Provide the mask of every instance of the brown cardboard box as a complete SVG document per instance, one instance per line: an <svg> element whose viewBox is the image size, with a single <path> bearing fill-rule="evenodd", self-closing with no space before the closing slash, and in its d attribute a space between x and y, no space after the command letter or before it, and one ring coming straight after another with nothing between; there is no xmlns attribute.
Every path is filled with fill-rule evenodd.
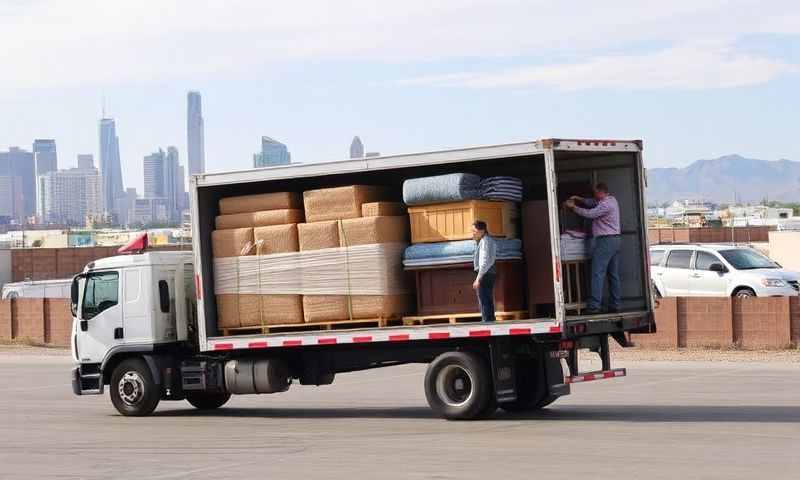
<svg viewBox="0 0 800 480"><path fill-rule="evenodd" d="M254 254L253 248L246 252L246 247L252 247L253 243L253 228L236 228L238 229L216 230L212 232L212 254L214 258L234 257L238 256Z"/></svg>
<svg viewBox="0 0 800 480"><path fill-rule="evenodd" d="M276 325L292 324L303 323L304 319L303 314L303 304L301 295L280 294L282 295L238 295L244 299L240 304L240 308L251 314L244 315L241 320L241 326ZM256 305L253 303L260 303Z"/></svg>
<svg viewBox="0 0 800 480"><path fill-rule="evenodd" d="M297 252L299 248L298 231L297 224L288 224L284 225L278 225L259 227L254 228L254 241L258 244L259 240L261 244L256 246L256 254L266 255L282 253Z"/></svg>
<svg viewBox="0 0 800 480"><path fill-rule="evenodd" d="M230 214L271 210L286 209L302 209L302 199L300 194L295 192L277 192L271 193L248 195L224 198L219 201L220 214Z"/></svg>
<svg viewBox="0 0 800 480"><path fill-rule="evenodd" d="M412 293L403 295L354 295L350 297L354 319L377 319L396 318L414 311L415 297Z"/></svg>
<svg viewBox="0 0 800 480"><path fill-rule="evenodd" d="M230 328L242 326L248 322L253 322L260 317L260 296L253 294L244 295L234 294L221 294L216 296L219 328ZM254 254L253 243L253 228L240 228L238 229L218 230L212 231L212 253L215 258L235 257Z"/></svg>
<svg viewBox="0 0 800 480"><path fill-rule="evenodd" d="M340 246L351 246L381 243L402 242L408 242L409 236L409 225L407 216L379 216L375 217L366 217L342 220L340 234Z"/></svg>
<svg viewBox="0 0 800 480"><path fill-rule="evenodd" d="M302 223L297 226L298 230L299 248L300 251L305 251L339 247L340 243L339 231L340 229L338 221L328 221L312 223Z"/></svg>
<svg viewBox="0 0 800 480"><path fill-rule="evenodd" d="M382 201L380 202L371 202L362 204L362 217L389 216L400 216L406 214L406 210L403 204L399 202L386 202Z"/></svg>
<svg viewBox="0 0 800 480"><path fill-rule="evenodd" d="M357 185L305 191L303 195L307 222L313 222L362 217L362 204L383 200L389 197L388 190L384 187Z"/></svg>
<svg viewBox="0 0 800 480"><path fill-rule="evenodd" d="M303 221L303 211L299 209L284 209L280 210L273 210L223 215L216 216L216 229L227 229L253 227L286 224L298 223Z"/></svg>

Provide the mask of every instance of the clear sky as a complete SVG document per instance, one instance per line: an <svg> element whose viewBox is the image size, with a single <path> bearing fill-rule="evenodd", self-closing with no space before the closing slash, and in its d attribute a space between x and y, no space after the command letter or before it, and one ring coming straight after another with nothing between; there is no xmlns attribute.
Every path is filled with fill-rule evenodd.
<svg viewBox="0 0 800 480"><path fill-rule="evenodd" d="M697 159L736 153L762 159L800 159L798 116L800 109L800 1L734 0L607 1L411 0L393 2L348 0L287 2L230 0L223 2L140 0L135 2L30 0L0 0L0 150L15 144L29 149L34 138L56 138L61 168L75 165L77 153L98 153L97 125L104 96L107 114L117 120L125 185L142 188L142 157L162 146L176 145L186 165L186 91L199 89L203 98L207 170L248 169L264 134L288 144L294 161L311 162L345 159L353 135L360 135L367 150L387 154L555 137L644 138L648 166L683 166Z"/></svg>

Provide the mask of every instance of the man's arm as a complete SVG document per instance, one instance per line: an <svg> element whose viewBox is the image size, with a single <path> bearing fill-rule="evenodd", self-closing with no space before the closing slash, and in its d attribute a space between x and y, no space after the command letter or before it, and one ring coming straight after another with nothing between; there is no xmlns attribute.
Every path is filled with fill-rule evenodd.
<svg viewBox="0 0 800 480"><path fill-rule="evenodd" d="M595 206L592 208L583 208L575 206L573 209L574 212L581 216L585 218L594 219L598 218L608 213L611 208L607 202L601 203L594 201Z"/></svg>

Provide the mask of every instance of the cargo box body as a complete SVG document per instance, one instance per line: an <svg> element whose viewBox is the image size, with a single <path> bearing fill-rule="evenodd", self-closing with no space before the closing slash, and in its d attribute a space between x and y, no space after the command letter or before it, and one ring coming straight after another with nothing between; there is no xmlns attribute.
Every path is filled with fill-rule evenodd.
<svg viewBox="0 0 800 480"><path fill-rule="evenodd" d="M479 216L488 221L490 231L496 235L522 239L537 248L525 248L525 265L514 265L514 277L502 285L505 307L527 312L521 321L540 322L543 332L557 332L566 337L585 331L609 334L650 328L652 320L644 199L644 172L639 141L552 140L384 157L374 157L319 164L294 165L194 176L191 183L194 267L197 290L198 345L202 351L223 349L307 344L302 342L344 343L393 337L390 328L357 333L304 332L294 337L265 334L258 338L223 337L222 329L238 320L229 316L239 314L238 324L268 324L274 321L252 315L251 301L263 309L285 312L278 316L297 322L302 311L306 320L341 315L370 318L386 311L409 310L440 311L442 298L450 297L466 306L468 294L458 290L436 292L436 277L423 275L426 290L422 303L413 295L355 297L349 305L345 297L328 296L287 298L260 296L236 304L214 291L214 249L228 256L241 250L241 240L272 235L298 245L299 251L339 247L352 245L379 243L399 238L428 242L468 238L471 221ZM586 317L566 306L559 237L562 230L575 227L575 218L565 218L559 206L571 195L590 195L593 183L605 182L621 205L622 241L621 264L623 315ZM461 172L487 176L513 176L523 180L526 202L541 202L538 208L529 207L527 220L520 204L492 201L471 201L406 209L402 204L402 184L405 179ZM248 216L246 224L264 225L242 232L225 244L214 244L212 237L219 215L228 226L243 225L238 219ZM315 192L333 188L341 199L341 210L325 209L327 197ZM425 327L403 327L397 335L407 339L426 338ZM279 218L249 213L280 209ZM274 222L292 224L306 220L295 227L274 227ZM457 336L461 330L453 327L446 338ZM221 198L240 197L239 201L220 202ZM517 329L535 334L538 329ZM297 210L304 207L304 220Z"/></svg>

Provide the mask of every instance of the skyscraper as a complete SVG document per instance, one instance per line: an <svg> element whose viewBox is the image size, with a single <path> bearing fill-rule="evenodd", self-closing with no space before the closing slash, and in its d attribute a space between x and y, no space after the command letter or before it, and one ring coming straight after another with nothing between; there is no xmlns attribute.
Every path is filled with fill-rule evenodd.
<svg viewBox="0 0 800 480"><path fill-rule="evenodd" d="M202 114L201 97L198 91L190 91L187 95L187 148L188 170L189 175L197 174L205 172L204 135L204 122Z"/></svg>
<svg viewBox="0 0 800 480"><path fill-rule="evenodd" d="M27 217L36 214L36 181L34 155L30 152L16 147L10 147L7 152L0 152L0 176L19 177L19 180L11 180L9 184L15 186L15 198L21 199L21 209L22 215L16 218L23 221L23 217Z"/></svg>
<svg viewBox="0 0 800 480"><path fill-rule="evenodd" d="M253 159L254 168L284 165L291 163L291 156L286 146L278 141L267 136L263 136L262 141L261 152L254 155L254 161Z"/></svg>
<svg viewBox="0 0 800 480"><path fill-rule="evenodd" d="M96 219L100 217L103 211L102 198L102 180L96 168L72 168L65 170L51 171L39 177L42 194L42 220L46 222L74 225L86 225L87 217Z"/></svg>
<svg viewBox="0 0 800 480"><path fill-rule="evenodd" d="M121 213L116 201L125 195L122 178L120 157L119 150L119 141L115 127L115 121L110 118L101 118L99 125L99 170L102 180L103 204L107 212L115 214L119 217Z"/></svg>
<svg viewBox="0 0 800 480"><path fill-rule="evenodd" d="M182 174L183 170L179 163L179 156L177 148L173 146L169 146L166 153L161 149L154 153L144 157L144 199L161 201L147 203L147 205L158 205L165 210L164 219L173 222L180 221L183 205L183 200L185 196L184 181ZM136 205L145 205L146 202L140 202Z"/></svg>
<svg viewBox="0 0 800 480"><path fill-rule="evenodd" d="M144 157L143 165L144 181L144 198L160 198L165 196L164 187L165 152L160 148L158 151Z"/></svg>
<svg viewBox="0 0 800 480"><path fill-rule="evenodd" d="M51 139L35 139L33 145L33 150L35 165L35 174L37 177L43 175L48 172L57 170L57 153L55 140Z"/></svg>
<svg viewBox="0 0 800 480"><path fill-rule="evenodd" d="M77 154L78 169L88 169L95 168L94 165L93 154Z"/></svg>
<svg viewBox="0 0 800 480"><path fill-rule="evenodd" d="M350 151L350 159L358 158L362 158L364 155L364 146L362 142L358 136L355 136L351 142Z"/></svg>

